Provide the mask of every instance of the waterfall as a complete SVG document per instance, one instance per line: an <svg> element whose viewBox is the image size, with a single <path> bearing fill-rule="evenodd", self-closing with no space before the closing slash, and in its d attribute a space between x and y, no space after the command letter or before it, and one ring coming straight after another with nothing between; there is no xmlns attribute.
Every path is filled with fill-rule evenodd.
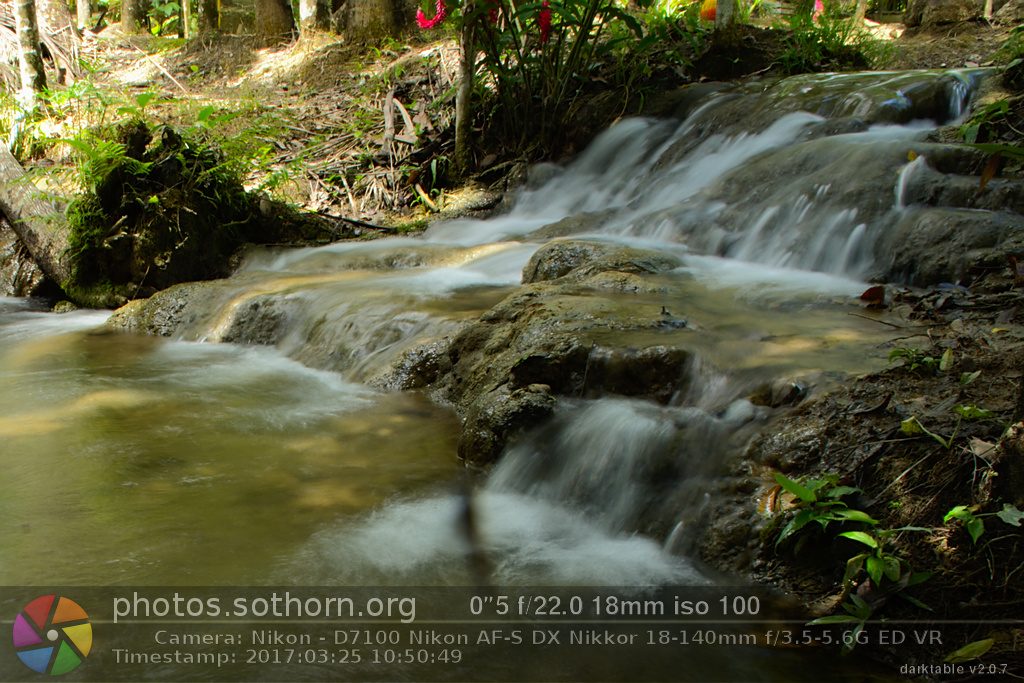
<svg viewBox="0 0 1024 683"><path fill-rule="evenodd" d="M50 540L95 539L90 557L155 528L196 529L197 557L245 556L261 580L419 584L471 582L467 558L479 551L488 559L492 579L514 583L661 583L705 580L687 553L695 524L722 463L765 424L775 386L804 386L835 373L868 371L885 364L875 348L887 330L848 313L870 278L915 277L895 249L915 221L944 215L928 184L944 179L951 151L929 139L936 127L963 117L982 71L819 75L746 83L709 93L677 119L628 118L611 127L573 162L538 166L497 217L438 222L421 238L400 237L295 250L253 249L232 278L170 290L114 316L108 324L159 331L168 341L95 333L106 313L47 314L16 300L0 299L0 382L8 416L1 426L26 490L48 490L52 476L115 481L110 499L140 520L138 532L108 523L103 499ZM457 384L475 382L480 392L551 391L551 419L511 432L501 460L486 474L452 482L459 427L448 400L464 412L474 396L458 395ZM668 348L664 394L653 397L630 386L629 351ZM523 286L523 266L568 240L580 240L580 252L612 254L613 267L600 272L557 252L548 276ZM117 568L117 581L130 582L154 566L181 566L181 548L152 543ZM81 453L69 473L30 456L39 450ZM253 541L202 525L232 510ZM504 362L521 350L519 361L537 361L540 375L520 384ZM35 519L42 495L11 502L11 519ZM211 560L191 573L216 584L237 580ZM958 212L958 220L1008 220L1002 206ZM424 377L397 376L426 358ZM596 362L605 374L616 382L601 384L592 374ZM0 540L14 547L25 540L0 531ZM431 395L389 390L428 386ZM474 367L456 351L480 355ZM562 372L549 387L543 371Z"/></svg>

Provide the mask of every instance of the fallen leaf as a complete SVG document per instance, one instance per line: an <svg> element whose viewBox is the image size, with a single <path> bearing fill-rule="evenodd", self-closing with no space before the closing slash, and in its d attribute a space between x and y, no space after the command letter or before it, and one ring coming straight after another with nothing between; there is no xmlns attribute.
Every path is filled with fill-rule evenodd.
<svg viewBox="0 0 1024 683"><path fill-rule="evenodd" d="M958 649L946 657L944 661L947 663L958 663L970 661L981 657L991 649L995 641L991 638L981 640L972 642Z"/></svg>
<svg viewBox="0 0 1024 683"><path fill-rule="evenodd" d="M1004 522L1013 526L1020 527L1024 519L1024 513L1015 506L1013 505L1004 503L1003 508L1000 512L996 513L996 516Z"/></svg>
<svg viewBox="0 0 1024 683"><path fill-rule="evenodd" d="M993 178L997 176L1002 169L1004 162L1004 157L999 151L990 156L981 174L978 192L979 195L984 191L987 185Z"/></svg>
<svg viewBox="0 0 1024 683"><path fill-rule="evenodd" d="M975 437L970 440L969 447L973 455L983 458L994 450L996 446L992 443Z"/></svg>
<svg viewBox="0 0 1024 683"><path fill-rule="evenodd" d="M885 285L876 285L867 289L860 295L860 299L869 307L873 307L884 306L885 300Z"/></svg>

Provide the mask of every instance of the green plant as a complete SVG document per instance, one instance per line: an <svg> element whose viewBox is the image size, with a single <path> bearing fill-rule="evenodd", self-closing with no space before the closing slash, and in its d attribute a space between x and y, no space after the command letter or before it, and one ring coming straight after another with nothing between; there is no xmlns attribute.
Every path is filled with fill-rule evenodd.
<svg viewBox="0 0 1024 683"><path fill-rule="evenodd" d="M850 557L847 561L842 583L847 596L841 606L846 614L832 615L813 620L808 625L822 625L855 624L854 629L843 641L843 652L851 652L859 641L857 636L873 616L876 608L853 590L858 584L857 579L863 575L870 581L870 589L884 594L895 595L919 608L931 611L929 606L906 593L907 589L927 581L932 575L928 572L916 572L907 560L887 549L888 541L898 534L910 531L931 531L921 527L902 527L894 529L876 529L872 531L846 531L838 535L866 546L867 550Z"/></svg>
<svg viewBox="0 0 1024 683"><path fill-rule="evenodd" d="M77 153L77 169L79 185L87 191L95 192L98 186L106 180L114 170L121 169L130 175L142 175L148 171L149 165L130 156L126 145L119 141L104 139L91 134L84 134L76 138L62 140Z"/></svg>
<svg viewBox="0 0 1024 683"><path fill-rule="evenodd" d="M775 473L775 479L780 486L795 497L793 507L796 512L780 532L776 541L776 547L812 523L816 523L824 531L832 522L843 523L850 522L874 525L878 522L863 511L851 508L842 498L862 492L858 488L839 485L837 476L828 475L820 479L806 479L801 482L791 479L780 473ZM807 537L803 536L794 550L798 551Z"/></svg>
<svg viewBox="0 0 1024 683"><path fill-rule="evenodd" d="M145 120L146 116L146 108L158 95L156 91L150 90L139 94L134 97L132 102L117 107L116 112L118 115L132 119Z"/></svg>
<svg viewBox="0 0 1024 683"><path fill-rule="evenodd" d="M873 615L874 610L869 603L854 593L850 593L841 606L847 614L832 615L815 619L809 622L808 625L827 625L854 624L854 629L843 639L842 652L847 653L853 650L857 643L859 635Z"/></svg>
<svg viewBox="0 0 1024 683"><path fill-rule="evenodd" d="M883 62L887 59L892 49L885 41L877 40L858 23L840 16L831 8L816 17L810 12L808 7L789 16L786 24L776 27L788 31L785 40L785 47L778 57L779 66L788 73L798 73L819 70L826 66L864 67Z"/></svg>
<svg viewBox="0 0 1024 683"><path fill-rule="evenodd" d="M905 532L926 532L932 530L922 527L905 526L893 529L876 529L872 532L858 531L842 532L839 536L855 541L867 547L867 551L855 555L848 560L843 580L846 587L850 587L858 576L863 571L876 587L883 588L886 583L899 584L901 589L918 584L928 579L931 574L914 572L908 561L897 555L886 550L886 545L893 536ZM908 600L917 606L928 610L926 605L907 596Z"/></svg>
<svg viewBox="0 0 1024 683"><path fill-rule="evenodd" d="M964 526L975 545L985 531L983 517L996 517L1011 526L1020 527L1024 519L1024 513L1012 504L1004 503L1002 511L992 513L976 513L970 507L963 505L955 506L947 512L943 519L946 524L955 521L961 522Z"/></svg>
<svg viewBox="0 0 1024 683"><path fill-rule="evenodd" d="M973 113L969 120L960 127L960 134L964 141L971 144L988 140L989 129L995 124L1003 120L1010 113L1009 101L1004 98L991 103Z"/></svg>
<svg viewBox="0 0 1024 683"><path fill-rule="evenodd" d="M148 14L150 30L153 36L162 36L165 32L169 32L176 29L179 21L181 7L178 1L172 0L168 2L161 2L158 0L151 5Z"/></svg>
<svg viewBox="0 0 1024 683"><path fill-rule="evenodd" d="M947 449L951 448L952 444L957 432L957 430L949 437L945 437L929 430L922 424L916 416L912 416L901 421L900 426L901 432L907 435L925 434Z"/></svg>
<svg viewBox="0 0 1024 683"><path fill-rule="evenodd" d="M952 409L958 418L952 434L948 438L930 430L924 426L916 416L912 416L901 421L900 426L901 432L907 435L923 434L933 439L946 449L951 449L954 441L964 420L970 421L975 420L994 419L998 416L993 412L975 405L959 404Z"/></svg>
<svg viewBox="0 0 1024 683"><path fill-rule="evenodd" d="M637 53L654 47L655 41L646 41L642 24L615 0L547 0L519 3L512 0L494 0L449 8L444 0L426 3L416 17L421 28L432 29L451 16L462 35L471 37L480 55L479 64L473 65L477 78L475 93L493 98L488 124L498 132L505 143L522 152L550 148L563 140L572 120L572 113L585 89L597 79L623 78L628 82L612 84L628 88L634 70L619 67L632 61Z"/></svg>
<svg viewBox="0 0 1024 683"><path fill-rule="evenodd" d="M903 366L912 371L926 370L933 375L939 369L942 362L940 358L936 358L919 349L908 347L898 347L891 350L888 357L890 363L900 360L903 361Z"/></svg>

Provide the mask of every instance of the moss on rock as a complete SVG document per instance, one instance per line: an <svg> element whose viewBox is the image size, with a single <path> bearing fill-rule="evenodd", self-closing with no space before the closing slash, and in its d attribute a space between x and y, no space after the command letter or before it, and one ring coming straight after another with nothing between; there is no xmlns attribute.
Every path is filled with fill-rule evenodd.
<svg viewBox="0 0 1024 683"><path fill-rule="evenodd" d="M92 146L78 145L86 158L82 173L89 189L70 204L67 211L72 274L64 289L79 304L102 307L115 306L181 282L212 279L229 275L231 256L245 243L307 243L339 237L337 230L317 217L300 214L290 208L244 189L238 164L227 158L204 134L161 126L153 128L139 120L118 126L111 141L97 140Z"/></svg>

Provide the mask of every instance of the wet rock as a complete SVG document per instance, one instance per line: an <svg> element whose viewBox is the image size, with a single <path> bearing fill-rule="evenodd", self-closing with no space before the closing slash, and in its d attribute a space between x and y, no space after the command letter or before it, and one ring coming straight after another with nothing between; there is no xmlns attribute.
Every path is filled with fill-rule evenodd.
<svg viewBox="0 0 1024 683"><path fill-rule="evenodd" d="M904 22L907 27L913 27L920 26L925 28L980 18L982 11L982 3L978 0L909 0L904 16Z"/></svg>
<svg viewBox="0 0 1024 683"><path fill-rule="evenodd" d="M581 285L597 289L603 289L621 292L655 294L666 294L669 289L637 274L615 271L608 271L594 274L579 281ZM686 320L678 320L673 321L676 328L686 327Z"/></svg>
<svg viewBox="0 0 1024 683"><path fill-rule="evenodd" d="M1000 24L1009 25L1015 25L1024 22L1024 0L1010 0L994 14L994 20Z"/></svg>
<svg viewBox="0 0 1024 683"><path fill-rule="evenodd" d="M984 190L980 189L979 169L968 167L973 157L964 158L960 165L968 173L975 171L973 175L963 175L952 172L940 172L931 166L931 162L915 170L907 184L904 194L904 204L923 204L934 206L980 209L991 211L1011 211L1024 215L1024 182L1013 179L993 179L986 183ZM954 165L947 160L947 167Z"/></svg>
<svg viewBox="0 0 1024 683"><path fill-rule="evenodd" d="M583 392L585 396L593 392L600 394L612 393L627 396L643 396L652 398L662 403L668 403L671 398L688 384L691 355L688 350L667 346L653 346L640 349L613 349L594 347L588 359L588 367L583 385Z"/></svg>
<svg viewBox="0 0 1024 683"><path fill-rule="evenodd" d="M404 352L394 364L383 374L366 378L366 382L372 386L386 390L403 390L418 389L430 386L451 370L451 361L449 357L449 349L452 341L450 336L415 347Z"/></svg>
<svg viewBox="0 0 1024 683"><path fill-rule="evenodd" d="M776 408L787 405L795 405L804 399L807 395L807 388L803 383L789 379L780 379L759 386L749 398L752 405Z"/></svg>
<svg viewBox="0 0 1024 683"><path fill-rule="evenodd" d="M642 115L660 118L670 117L680 119L684 119L704 102L706 98L730 87L728 83L712 81L690 84L671 90L653 93L645 100Z"/></svg>
<svg viewBox="0 0 1024 683"><path fill-rule="evenodd" d="M1005 252L1019 250L1022 241L1020 233L1021 217L1015 214L975 211L964 209L923 208L910 212L876 244L875 252L881 264L888 257L889 263L882 276L885 281L896 281L919 286L964 280L971 270L1005 263Z"/></svg>
<svg viewBox="0 0 1024 683"><path fill-rule="evenodd" d="M184 283L159 292L148 299L137 299L129 302L115 311L106 324L109 328L157 336L171 336L177 334L181 329L206 317L212 308L212 302L217 292L206 283Z"/></svg>
<svg viewBox="0 0 1024 683"><path fill-rule="evenodd" d="M558 394L582 394L591 350L583 345L576 339L568 338L558 340L539 353L533 353L515 361L508 372L513 387L523 387L543 382Z"/></svg>
<svg viewBox="0 0 1024 683"><path fill-rule="evenodd" d="M660 309L655 306L637 306L628 295L598 291L582 292L575 282L542 282L525 285L454 336L450 352L452 371L445 379L447 399L457 406L465 405L476 397L507 383L517 388L537 383L548 384L554 394L574 396L595 396L604 393L666 397L670 386L678 388L682 375L673 371L684 364L685 351L649 342L651 333L665 333ZM639 371L639 365L654 362L660 370L651 374ZM633 381L625 376L634 371L642 373Z"/></svg>
<svg viewBox="0 0 1024 683"><path fill-rule="evenodd" d="M262 296L243 301L231 309L229 319L221 325L222 332L216 341L262 345L275 345L287 329L288 316L281 300L266 296Z"/></svg>
<svg viewBox="0 0 1024 683"><path fill-rule="evenodd" d="M527 237L536 240L549 239L561 237L566 237L582 233L598 231L606 214L600 213L578 213L532 231Z"/></svg>
<svg viewBox="0 0 1024 683"><path fill-rule="evenodd" d="M56 303L52 308L52 312L58 314L63 314L79 310L78 306L71 302L66 300L63 300Z"/></svg>
<svg viewBox="0 0 1024 683"><path fill-rule="evenodd" d="M584 277L607 271L615 271L634 274L663 272L681 266L681 261L676 257L649 250L638 249L616 244L591 241L570 240L566 241L554 241L540 248L531 258L523 270L523 284L553 280L571 274Z"/></svg>
<svg viewBox="0 0 1024 683"><path fill-rule="evenodd" d="M526 429L535 427L552 414L557 401L542 385L533 385L513 390L506 385L478 397L468 407L458 445L459 458L470 464L480 466L493 463L507 445Z"/></svg>

